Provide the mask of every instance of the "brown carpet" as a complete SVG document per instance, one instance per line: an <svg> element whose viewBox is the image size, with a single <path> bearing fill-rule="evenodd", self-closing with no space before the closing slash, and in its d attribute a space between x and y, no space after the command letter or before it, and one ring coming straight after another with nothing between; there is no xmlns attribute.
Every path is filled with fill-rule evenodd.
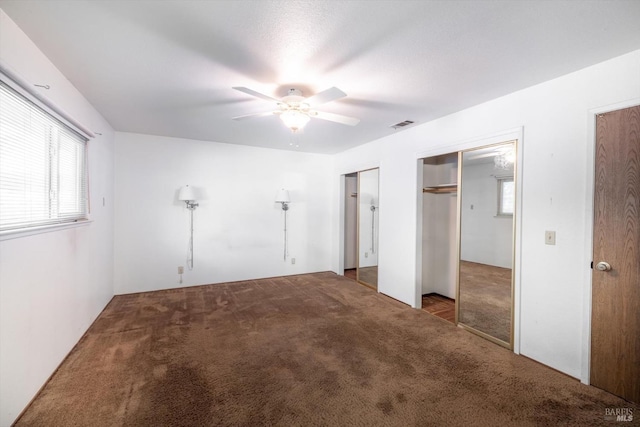
<svg viewBox="0 0 640 427"><path fill-rule="evenodd" d="M358 269L358 273L360 281L365 283L377 289L378 277L378 266L373 266L371 267L362 267Z"/></svg>
<svg viewBox="0 0 640 427"><path fill-rule="evenodd" d="M510 342L511 330L511 282L512 270L498 267L460 260L460 277L459 322L465 324L494 337L506 342Z"/></svg>
<svg viewBox="0 0 640 427"><path fill-rule="evenodd" d="M114 298L17 423L21 426L111 426L326 425L451 426L484 425L612 425L605 418L605 408L634 408L637 421L639 408L600 390L585 385L432 316L421 310L416 310L333 273L313 274L120 296Z"/></svg>

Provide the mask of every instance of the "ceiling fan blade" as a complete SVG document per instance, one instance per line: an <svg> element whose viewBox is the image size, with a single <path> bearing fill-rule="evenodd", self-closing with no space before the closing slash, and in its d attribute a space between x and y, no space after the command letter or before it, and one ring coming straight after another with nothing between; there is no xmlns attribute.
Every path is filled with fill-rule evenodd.
<svg viewBox="0 0 640 427"><path fill-rule="evenodd" d="M269 96L253 90L245 87L231 87L234 89L239 91L250 95L267 101L274 102L278 103L281 102L280 100L273 98Z"/></svg>
<svg viewBox="0 0 640 427"><path fill-rule="evenodd" d="M273 110L268 112L256 113L245 115L233 117L232 120L242 120L254 118L263 117L269 116L274 114Z"/></svg>
<svg viewBox="0 0 640 427"><path fill-rule="evenodd" d="M336 100L343 97L347 96L346 93L335 87L332 87L316 94L308 98L303 102L307 103L311 107L313 107Z"/></svg>
<svg viewBox="0 0 640 427"><path fill-rule="evenodd" d="M312 118L313 117L334 122L346 125L353 126L357 125L361 120L347 116L330 113L324 112L313 112Z"/></svg>

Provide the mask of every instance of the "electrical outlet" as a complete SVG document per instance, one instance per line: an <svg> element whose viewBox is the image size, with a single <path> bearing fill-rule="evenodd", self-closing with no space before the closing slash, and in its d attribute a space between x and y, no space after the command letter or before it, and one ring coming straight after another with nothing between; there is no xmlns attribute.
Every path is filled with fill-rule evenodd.
<svg viewBox="0 0 640 427"><path fill-rule="evenodd" d="M545 244L550 245L555 245L556 243L556 232L554 231L545 231Z"/></svg>
<svg viewBox="0 0 640 427"><path fill-rule="evenodd" d="M291 258L291 263L292 265L296 263L296 259L295 258Z"/></svg>
<svg viewBox="0 0 640 427"><path fill-rule="evenodd" d="M365 254L365 258L368 258L368 254L369 256L368 252L365 252L364 256Z"/></svg>
<svg viewBox="0 0 640 427"><path fill-rule="evenodd" d="M178 274L183 274L184 272L184 267L182 266L178 266Z"/></svg>

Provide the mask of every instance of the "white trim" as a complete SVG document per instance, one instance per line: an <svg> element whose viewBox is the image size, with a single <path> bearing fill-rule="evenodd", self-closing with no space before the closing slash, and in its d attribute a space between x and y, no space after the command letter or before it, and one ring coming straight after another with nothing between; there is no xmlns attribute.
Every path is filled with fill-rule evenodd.
<svg viewBox="0 0 640 427"><path fill-rule="evenodd" d="M418 219L416 223L416 248L415 248L417 256L416 261L415 284L414 301L411 308L422 309L422 284L423 280L422 275L423 269L422 262L423 230L423 194L422 190L424 185L424 175L423 158L419 158L416 160L417 164L416 185L418 189L416 193L416 210Z"/></svg>
<svg viewBox="0 0 640 427"><path fill-rule="evenodd" d="M361 163L356 166L346 166L341 168L338 172L341 175L346 175L360 172L373 169L380 169L380 161L371 161L369 162L365 162Z"/></svg>
<svg viewBox="0 0 640 427"><path fill-rule="evenodd" d="M341 174L339 178L339 216L340 220L339 222L338 255L338 268L337 274L343 276L344 276L345 241L345 231L346 223L345 225L346 205L345 199L346 195L346 178L344 174Z"/></svg>
<svg viewBox="0 0 640 427"><path fill-rule="evenodd" d="M514 239L514 267L515 273L513 278L514 282L513 321L513 352L520 355L521 276L522 274L521 267L522 222L523 218L522 206L523 191L524 128L522 126L479 137L457 142L452 144L416 153L418 176L422 176L420 169L422 165L421 160L425 158L472 149L484 146L497 144L510 141L517 140L516 161L516 202L514 218L515 222ZM421 234L416 233L416 277L421 277L422 265L422 238ZM421 203L417 203L416 216L416 230L421 230L422 216L422 210ZM419 201L422 194L422 182L417 180L416 185L417 196ZM421 293L421 281L416 280L416 296ZM413 305L418 306L417 302Z"/></svg>
<svg viewBox="0 0 640 427"><path fill-rule="evenodd" d="M523 214L523 189L524 141L524 128L520 127L513 135L516 136L517 141L516 160L516 205L514 215L515 224L514 247L514 268L516 273L514 276L514 298L513 305L514 309L513 338L513 350L515 354L520 354L520 347L521 339L520 335L521 315L521 300L522 252L521 248L522 244Z"/></svg>
<svg viewBox="0 0 640 427"><path fill-rule="evenodd" d="M46 225L35 227L24 228L12 230L7 230L0 232L0 241L15 239L40 234L46 233L84 226L91 224L93 220L86 219L84 220L76 220L78 221Z"/></svg>
<svg viewBox="0 0 640 427"><path fill-rule="evenodd" d="M498 144L510 140L517 139L521 142L520 138L523 133L523 126L513 128L486 135L455 142L449 145L442 145L432 149L416 153L416 159L422 159L467 150L490 145ZM519 134L518 138L514 137Z"/></svg>
<svg viewBox="0 0 640 427"><path fill-rule="evenodd" d="M587 113L587 156L585 207L585 246L588 250L584 264L587 274L583 290L583 300L582 357L580 381L585 384L590 384L591 329L592 291L592 278L590 265L593 260L593 236L595 168L596 116L600 114L640 105L640 98L633 98L628 100L595 108L589 109Z"/></svg>

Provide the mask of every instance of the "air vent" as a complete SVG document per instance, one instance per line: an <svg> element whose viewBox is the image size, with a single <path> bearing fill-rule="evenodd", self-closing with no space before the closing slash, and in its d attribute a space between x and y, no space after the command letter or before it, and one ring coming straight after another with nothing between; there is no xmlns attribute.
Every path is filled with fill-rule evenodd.
<svg viewBox="0 0 640 427"><path fill-rule="evenodd" d="M389 127L396 129L402 128L412 124L415 122L410 120L405 120L405 121L397 123Z"/></svg>

